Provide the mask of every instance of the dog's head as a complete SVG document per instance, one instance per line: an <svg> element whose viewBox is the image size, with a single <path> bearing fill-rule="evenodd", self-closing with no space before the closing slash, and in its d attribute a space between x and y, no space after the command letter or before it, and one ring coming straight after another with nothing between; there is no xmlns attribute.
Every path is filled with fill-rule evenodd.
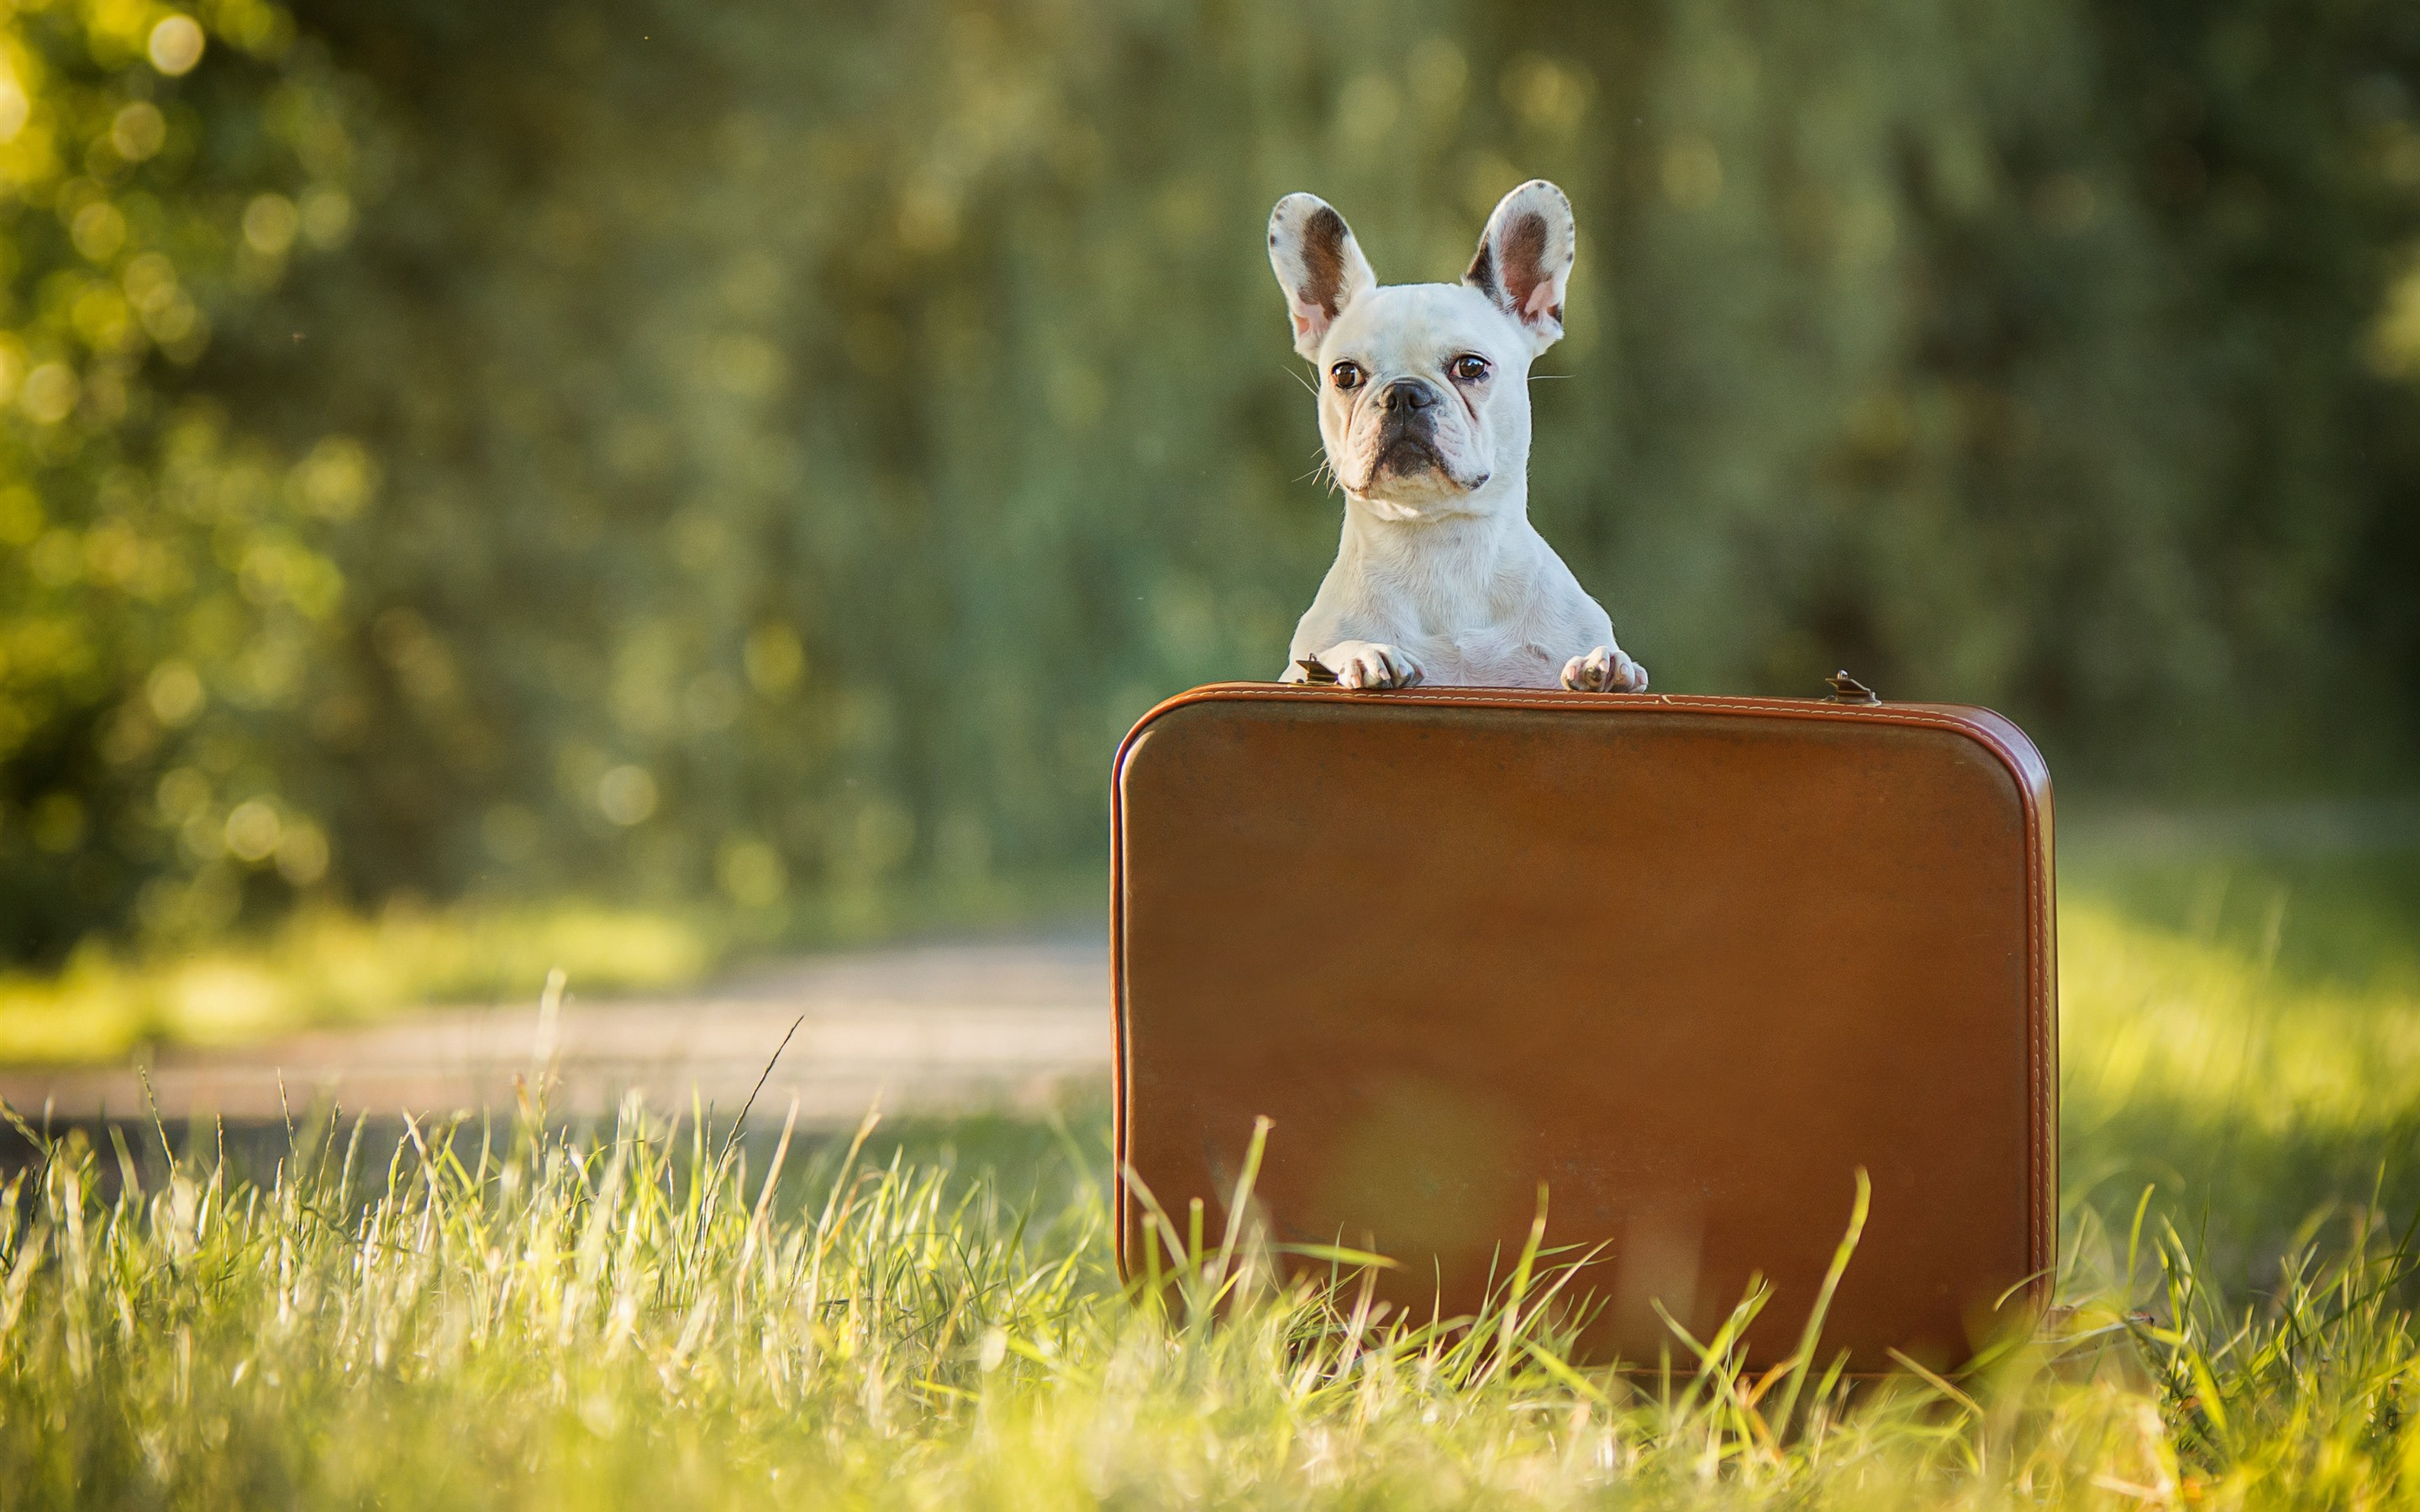
<svg viewBox="0 0 2420 1512"><path fill-rule="evenodd" d="M1307 193L1288 195L1273 210L1269 232L1270 258L1290 307L1295 347L1318 371L1320 424L1330 467L1348 494L1401 519L1485 511L1491 499L1518 499L1531 436L1527 374L1532 361L1561 336L1564 300L1575 251L1575 230L1568 200L1552 183L1532 179L1503 197L1482 231L1476 255L1461 283L1380 286L1348 225L1332 207Z"/></svg>

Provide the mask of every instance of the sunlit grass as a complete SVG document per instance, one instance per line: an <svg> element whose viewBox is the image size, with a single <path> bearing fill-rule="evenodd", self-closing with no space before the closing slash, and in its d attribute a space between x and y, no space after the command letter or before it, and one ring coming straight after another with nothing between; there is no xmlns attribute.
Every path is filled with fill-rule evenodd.
<svg viewBox="0 0 2420 1512"><path fill-rule="evenodd" d="M2391 989L2282 982L2239 953L2135 925L2103 907L2071 908L2062 920L2069 1098L2085 1119L2157 1101L2198 1105L2268 1134L2296 1130L2316 1136L2365 1134L2420 1106L2420 995Z"/></svg>
<svg viewBox="0 0 2420 1512"><path fill-rule="evenodd" d="M2242 936L2159 928L2102 902L2085 900L2061 910L2063 1182L2071 1211L2122 1211L2148 1183L2195 1227L2238 1286L2275 1258L2305 1218L2325 1202L2376 1197L2397 1214L2420 1210L2420 980L2397 971L2283 970L2274 931Z"/></svg>
<svg viewBox="0 0 2420 1512"><path fill-rule="evenodd" d="M251 1167L153 1128L52 1144L0 1190L0 1488L5 1504L1146 1506L2384 1506L2420 1502L2420 1347L2412 1318L2420 1116L2420 997L2397 973L2286 969L2273 932L2168 928L2086 894L2063 913L2066 1222L2060 1299L2046 1336L1957 1379L1845 1382L1820 1341L1761 1375L1742 1370L1726 1334L1699 1352L1676 1337L1670 1375L1616 1375L1571 1358L1551 1257L1526 1268L1487 1316L1438 1325L1366 1309L1352 1268L1286 1286L1249 1226L1193 1242L1180 1218L1159 1239L1164 1290L1118 1283L1107 1242L1105 1133L1096 1118L1001 1140L969 1127L858 1147L792 1136L762 1107L750 1138L632 1105L610 1131L521 1119L380 1137L347 1119L312 1123Z"/></svg>
<svg viewBox="0 0 2420 1512"><path fill-rule="evenodd" d="M1915 1505L2376 1504L2412 1493L2420 1467L2420 1351L2399 1297L2413 1257L2359 1216L2290 1258L2273 1295L2250 1304L2211 1289L2187 1242L2159 1222L2085 1228L2067 1287L2079 1310L1958 1382L1915 1376L1861 1385L1836 1375L1819 1339L1761 1375L1741 1369L1731 1347L1755 1306L1668 1373L1622 1377L1570 1359L1555 1268L1527 1256L1485 1317L1439 1322L1371 1309L1350 1272L1285 1284L1249 1227L1195 1240L1166 1228L1162 1289L1115 1280L1094 1163L1082 1150L1016 1191L942 1159L755 1148L628 1106L613 1131L414 1130L380 1162L341 1123L302 1134L259 1186L209 1159L68 1141L0 1189L0 1481L15 1506L236 1505L1500 1506L1603 1504Z"/></svg>

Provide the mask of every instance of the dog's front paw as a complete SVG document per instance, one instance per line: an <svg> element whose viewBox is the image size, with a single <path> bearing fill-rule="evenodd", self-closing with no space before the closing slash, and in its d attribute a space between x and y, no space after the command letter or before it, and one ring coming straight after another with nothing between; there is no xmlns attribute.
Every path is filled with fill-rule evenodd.
<svg viewBox="0 0 2420 1512"><path fill-rule="evenodd" d="M1649 685L1648 670L1616 646L1600 646L1585 656L1570 658L1561 674L1563 687L1576 691L1615 692L1643 692Z"/></svg>
<svg viewBox="0 0 2420 1512"><path fill-rule="evenodd" d="M1335 673L1339 687L1373 690L1410 688L1422 681L1424 673L1416 660L1402 648L1388 644L1356 640L1338 643L1321 654L1318 660Z"/></svg>

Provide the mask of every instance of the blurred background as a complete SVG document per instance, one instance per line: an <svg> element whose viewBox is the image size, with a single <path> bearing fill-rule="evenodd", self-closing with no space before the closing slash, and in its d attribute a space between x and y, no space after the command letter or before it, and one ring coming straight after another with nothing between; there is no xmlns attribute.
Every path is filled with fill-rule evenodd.
<svg viewBox="0 0 2420 1512"><path fill-rule="evenodd" d="M1568 338L1541 362L1532 512L1667 691L1810 695L1840 666L1891 696L1991 703L2035 733L2074 813L2244 812L2253 852L2364 856L2340 914L2386 937L2410 918L2420 768L2420 10L2398 3L1362 4L1356 0L475 4L468 0L14 0L0 23L0 946L18 985L13 1054L77 1055L174 1030L161 998L57 988L251 939L308 993L187 990L179 1011L275 1020L408 993L535 992L549 963L593 982L673 980L740 951L1100 914L1109 753L1135 717L1188 684L1270 676L1332 552L1341 506L1311 479L1319 441L1261 239L1270 203L1310 188L1344 211L1386 282L1457 277L1496 198L1532 175L1564 186L1581 224ZM2169 872L2111 881L2145 911L2282 947L2268 893ZM2151 827L2120 858L2204 855L2208 830Z"/></svg>

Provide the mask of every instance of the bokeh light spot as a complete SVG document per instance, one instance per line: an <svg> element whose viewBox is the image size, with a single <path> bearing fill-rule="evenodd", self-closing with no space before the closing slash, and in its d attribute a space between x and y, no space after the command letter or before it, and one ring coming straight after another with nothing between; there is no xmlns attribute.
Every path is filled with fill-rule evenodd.
<svg viewBox="0 0 2420 1512"><path fill-rule="evenodd" d="M201 709L207 698L197 672L188 662L172 659L158 666L147 680L146 696L152 713L162 723L172 727L189 722Z"/></svg>
<svg viewBox="0 0 2420 1512"><path fill-rule="evenodd" d="M307 820L296 820L286 825L274 849L275 869L287 882L297 887L306 887L322 879L328 869L330 855L327 840L319 826Z"/></svg>
<svg viewBox="0 0 2420 1512"><path fill-rule="evenodd" d="M787 869L779 853L762 840L738 837L724 841L717 858L717 878L726 895L742 907L760 908L779 902L787 885Z"/></svg>
<svg viewBox="0 0 2420 1512"><path fill-rule="evenodd" d="M798 635L788 626L776 622L758 625L747 638L743 651L744 668L750 684L762 697L778 698L786 694L801 681L805 671L805 655Z"/></svg>
<svg viewBox="0 0 2420 1512"><path fill-rule="evenodd" d="M656 811L659 797L656 781L644 767L627 764L609 769L599 780L596 797L599 810L613 824L629 828L643 823Z"/></svg>
<svg viewBox="0 0 2420 1512"><path fill-rule="evenodd" d="M1724 188L1724 167L1716 147L1703 138L1688 136L1669 144L1662 155L1661 182L1668 199L1679 208L1695 210L1709 208L1718 200Z"/></svg>
<svg viewBox="0 0 2420 1512"><path fill-rule="evenodd" d="M141 162L157 154L166 141L166 124L162 113L148 101L137 100L122 108L113 119L110 136L112 147L130 163Z"/></svg>
<svg viewBox="0 0 2420 1512"><path fill-rule="evenodd" d="M256 864L266 859L275 851L284 830L283 821L273 806L261 798L246 800L230 811L225 825L225 840L228 852L249 864Z"/></svg>
<svg viewBox="0 0 2420 1512"><path fill-rule="evenodd" d="M20 393L20 403L27 416L39 424L55 424L71 413L81 393L82 385L74 370L61 363L47 363L37 366L27 377Z"/></svg>
<svg viewBox="0 0 2420 1512"><path fill-rule="evenodd" d="M207 42L202 28L192 17L181 14L171 14L158 23L149 33L147 53L155 69L164 75L176 77L189 72L200 62Z"/></svg>
<svg viewBox="0 0 2420 1512"><path fill-rule="evenodd" d="M277 193L264 193L254 198L247 207L242 219L242 232L247 244L264 256L281 256L289 249L300 228L300 216L292 201Z"/></svg>

